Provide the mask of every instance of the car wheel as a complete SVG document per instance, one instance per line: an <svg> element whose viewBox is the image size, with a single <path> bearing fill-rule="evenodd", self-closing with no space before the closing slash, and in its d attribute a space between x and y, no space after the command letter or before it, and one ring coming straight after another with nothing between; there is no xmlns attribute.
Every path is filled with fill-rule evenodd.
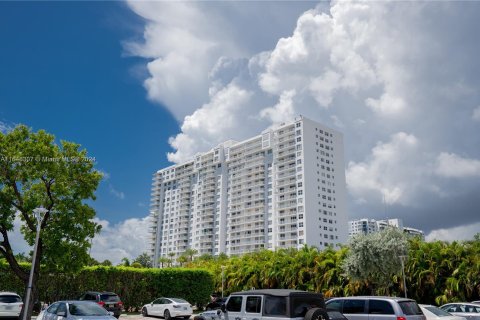
<svg viewBox="0 0 480 320"><path fill-rule="evenodd" d="M305 315L304 320L329 320L329 317L327 312L326 311L326 310L319 308L311 308L313 309L308 310L306 314Z"/></svg>
<svg viewBox="0 0 480 320"><path fill-rule="evenodd" d="M194 317L194 320L206 320L205 317L198 315Z"/></svg>
<svg viewBox="0 0 480 320"><path fill-rule="evenodd" d="M145 307L143 308L142 309L142 316L144 317L148 317L148 311L146 307Z"/></svg>
<svg viewBox="0 0 480 320"><path fill-rule="evenodd" d="M167 310L169 309L165 310L164 315L164 319L167 320L171 320L171 316L169 310Z"/></svg>

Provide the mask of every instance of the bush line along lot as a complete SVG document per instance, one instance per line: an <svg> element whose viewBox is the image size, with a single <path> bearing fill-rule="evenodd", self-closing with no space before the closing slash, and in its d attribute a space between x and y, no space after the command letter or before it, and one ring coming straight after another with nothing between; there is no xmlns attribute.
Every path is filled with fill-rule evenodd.
<svg viewBox="0 0 480 320"><path fill-rule="evenodd" d="M110 291L117 293L121 298L126 311L139 311L143 305L161 296L182 297L194 305L207 305L214 288L212 275L208 271L176 268L158 269L141 269L126 267L116 267L95 266L82 268L78 273L52 273L42 272L39 278L38 286L39 300L49 303L64 299L78 299L83 292L91 290ZM0 262L0 279L1 289L21 293L25 291L24 285L11 271L7 263ZM28 271L31 265L24 263L20 266Z"/></svg>

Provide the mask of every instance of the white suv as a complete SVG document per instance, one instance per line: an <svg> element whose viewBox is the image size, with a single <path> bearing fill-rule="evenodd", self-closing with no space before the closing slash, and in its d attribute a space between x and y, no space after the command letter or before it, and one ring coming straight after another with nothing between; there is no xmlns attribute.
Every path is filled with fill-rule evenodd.
<svg viewBox="0 0 480 320"><path fill-rule="evenodd" d="M22 298L18 294L11 292L0 292L0 317L19 317L21 311L23 306Z"/></svg>

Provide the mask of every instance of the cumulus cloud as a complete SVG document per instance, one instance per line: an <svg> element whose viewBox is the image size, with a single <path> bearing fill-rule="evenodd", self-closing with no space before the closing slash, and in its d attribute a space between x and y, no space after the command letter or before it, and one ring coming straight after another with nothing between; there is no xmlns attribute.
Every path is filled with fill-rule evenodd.
<svg viewBox="0 0 480 320"><path fill-rule="evenodd" d="M383 199L399 213L415 212L425 218L419 226L429 228L428 221L442 221L446 225L452 221L452 215L434 206L441 201L458 203L454 224L472 220L468 200L472 195L466 191L480 188L480 183L466 178L478 175L480 107L472 111L472 103L480 102L480 84L479 43L468 40L475 38L480 7L477 3L429 2L357 2L331 1L298 13L290 32L279 36L267 47L258 45L258 32L249 32L256 23L255 16L277 12L270 7L264 11L248 4L230 3L215 4L195 3L186 8L172 3L129 3L136 12L146 19L144 43L131 43L131 53L152 59L149 65L150 77L146 84L147 92L152 99L163 102L181 123L181 131L169 140L174 151L168 154L169 161L180 162L225 140L247 138L298 113L330 126L340 127L344 135L350 210L353 218L375 213ZM189 43L200 45L198 56L194 57ZM250 23L239 23L239 15L250 16ZM289 16L283 12L281 16L288 26ZM176 35L179 43L170 35L164 35L171 30ZM192 67L192 72L186 76L182 70ZM248 37L257 44L250 45ZM470 155L466 159L458 155Z"/></svg>
<svg viewBox="0 0 480 320"><path fill-rule="evenodd" d="M464 158L452 153L448 153L442 152L437 158L435 170L436 174L445 177L457 178L474 177L480 176L480 160Z"/></svg>
<svg viewBox="0 0 480 320"><path fill-rule="evenodd" d="M414 189L415 181L421 169L421 164L415 164L414 155L419 151L419 140L413 135L402 132L391 135L390 141L386 143L378 142L365 162L349 162L346 173L348 189L354 197L359 198L361 202L364 202L369 193L375 192L382 197L387 204L400 203L406 204L411 199L412 193L419 191Z"/></svg>
<svg viewBox="0 0 480 320"><path fill-rule="evenodd" d="M293 99L295 95L295 90L289 90L291 91L286 91L281 94L279 101L275 106L268 108L263 109L260 113L260 117L269 119L273 124L279 124L283 122L290 121L294 118L295 115L293 103Z"/></svg>
<svg viewBox="0 0 480 320"><path fill-rule="evenodd" d="M95 218L94 221L102 226L101 232L93 238L91 251L90 255L98 261L110 260L114 264L120 263L122 258L126 257L130 260L149 250L149 246L148 242L149 238L148 228L149 216L140 219L134 218L125 220L113 225L108 221Z"/></svg>
<svg viewBox="0 0 480 320"><path fill-rule="evenodd" d="M480 232L480 222L472 224L464 225L449 228L435 229L428 233L425 237L426 241L432 241L439 240L452 242L453 241L468 240L472 240L476 234Z"/></svg>
<svg viewBox="0 0 480 320"><path fill-rule="evenodd" d="M168 153L168 160L172 162L181 162L190 159L195 153L208 150L213 146L212 143L219 143L229 139L235 135L234 131L237 127L240 121L241 115L246 108L250 100L252 93L239 87L234 84L229 84L228 86L216 92L212 97L210 102L205 104L191 115L186 117L181 128L182 132L175 137L170 139L170 144L178 151L174 153Z"/></svg>

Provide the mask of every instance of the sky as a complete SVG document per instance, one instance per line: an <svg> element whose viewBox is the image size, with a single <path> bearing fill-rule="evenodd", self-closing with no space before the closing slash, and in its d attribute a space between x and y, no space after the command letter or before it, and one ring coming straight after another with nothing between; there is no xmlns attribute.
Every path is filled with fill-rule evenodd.
<svg viewBox="0 0 480 320"><path fill-rule="evenodd" d="M0 2L0 130L5 131L19 123L50 132L58 138L80 143L96 160L96 168L105 174L93 204L103 231L93 240L91 254L98 260L108 259L117 264L123 257L134 258L148 248L147 219L152 175L156 170L187 159L228 139L242 140L300 114L343 132L345 145L345 164L348 194L348 213L350 218L402 218L405 225L424 230L428 240L460 240L472 238L480 229L480 45L478 39L480 2L394 2L234 1L154 1L94 2ZM13 236L18 252L27 248L16 232Z"/></svg>

